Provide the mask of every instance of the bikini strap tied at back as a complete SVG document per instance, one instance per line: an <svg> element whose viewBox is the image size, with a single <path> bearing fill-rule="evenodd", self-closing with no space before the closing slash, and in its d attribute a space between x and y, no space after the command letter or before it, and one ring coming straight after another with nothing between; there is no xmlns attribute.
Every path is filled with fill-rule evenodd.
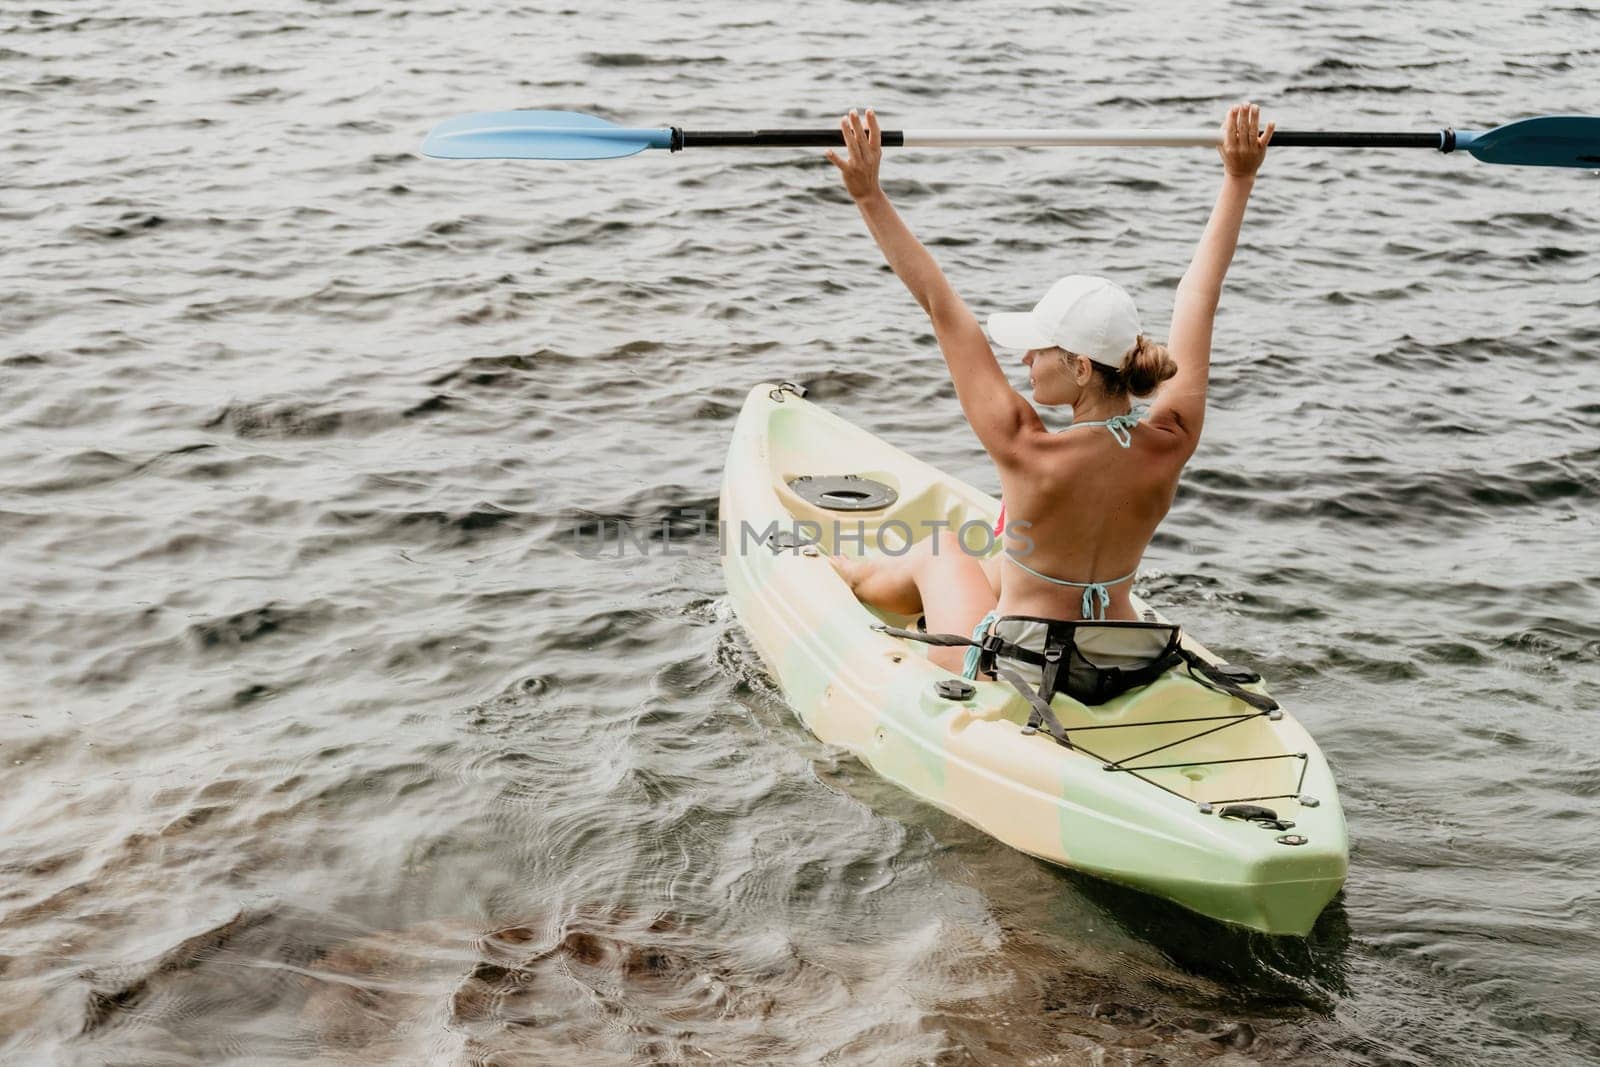
<svg viewBox="0 0 1600 1067"><path fill-rule="evenodd" d="M1137 576L1137 570L1121 578L1102 582L1079 582L1060 579L1040 572L1028 566L1008 552L1004 556L1009 562L1035 577L1059 586L1084 589L1081 605L1081 616L1088 620L1105 620L1110 600L1109 587L1130 581Z"/></svg>

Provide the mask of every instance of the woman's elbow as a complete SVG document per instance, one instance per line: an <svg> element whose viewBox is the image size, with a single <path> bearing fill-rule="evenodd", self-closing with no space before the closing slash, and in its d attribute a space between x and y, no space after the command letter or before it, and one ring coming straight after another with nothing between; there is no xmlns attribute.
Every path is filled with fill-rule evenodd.
<svg viewBox="0 0 1600 1067"><path fill-rule="evenodd" d="M968 340L970 331L977 327L976 320L963 300L951 291L932 291L923 306L936 333L942 339L946 337L953 339Z"/></svg>
<svg viewBox="0 0 1600 1067"><path fill-rule="evenodd" d="M1177 287L1175 302L1180 302L1196 310L1215 313L1220 303L1221 295L1221 281L1215 283L1197 280L1186 274Z"/></svg>

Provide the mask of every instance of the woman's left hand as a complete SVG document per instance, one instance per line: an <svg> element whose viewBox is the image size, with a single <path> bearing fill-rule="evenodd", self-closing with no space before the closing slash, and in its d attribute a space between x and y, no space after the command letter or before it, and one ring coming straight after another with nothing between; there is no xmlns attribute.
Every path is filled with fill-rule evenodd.
<svg viewBox="0 0 1600 1067"><path fill-rule="evenodd" d="M1253 104L1241 104L1231 107L1221 126L1222 137L1218 149L1226 173L1231 176L1252 177L1258 172L1267 152L1267 147L1275 130L1275 123L1269 123L1263 133L1259 128L1260 107Z"/></svg>
<svg viewBox="0 0 1600 1067"><path fill-rule="evenodd" d="M881 158L881 131L874 111L870 108L865 111L865 124L854 109L841 119L840 126L844 139L846 154L843 158L830 148L825 154L826 158L839 169L846 189L853 199L859 202L880 192L879 169Z"/></svg>

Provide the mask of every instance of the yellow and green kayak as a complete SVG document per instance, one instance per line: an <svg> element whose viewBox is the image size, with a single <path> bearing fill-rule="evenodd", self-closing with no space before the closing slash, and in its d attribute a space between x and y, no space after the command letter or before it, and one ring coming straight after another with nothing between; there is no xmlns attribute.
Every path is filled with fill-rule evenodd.
<svg viewBox="0 0 1600 1067"><path fill-rule="evenodd" d="M1095 706L1058 693L1050 704L1070 743L1027 728L1031 705L1007 681L965 681L927 659L927 645L885 633L881 627L911 628L917 620L881 614L858 601L820 552L902 551L926 532L993 525L999 502L803 399L794 387L768 383L751 390L734 430L721 495L724 569L730 600L753 644L804 724L823 742L845 748L877 773L1011 846L1035 857L1164 897L1203 915L1274 934L1305 935L1343 882L1349 861L1346 830L1333 776L1312 737L1286 710L1264 711L1181 667ZM1184 634L1183 648L1219 670L1223 663ZM1231 668L1240 689L1266 696L1258 678ZM1137 598L1134 606L1149 621L1166 621Z"/></svg>

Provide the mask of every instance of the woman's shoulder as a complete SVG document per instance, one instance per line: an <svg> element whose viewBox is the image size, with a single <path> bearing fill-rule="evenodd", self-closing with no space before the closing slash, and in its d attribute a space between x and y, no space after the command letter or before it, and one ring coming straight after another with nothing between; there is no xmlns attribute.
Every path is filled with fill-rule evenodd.
<svg viewBox="0 0 1600 1067"><path fill-rule="evenodd" d="M1151 454L1167 455L1174 452L1192 451L1193 436L1180 422L1159 413L1145 413L1138 420L1116 432L1096 425L1053 431L1044 429L1024 435L1020 441L1019 455L1026 461L1043 465L1080 460L1102 466L1121 460L1147 461ZM1124 441L1128 443L1122 447L1116 447Z"/></svg>
<svg viewBox="0 0 1600 1067"><path fill-rule="evenodd" d="M1033 441L1017 455L1013 470L1030 484L1046 491L1072 492L1072 486L1104 485L1145 486L1155 492L1160 486L1175 482L1192 451L1181 437L1155 427L1141 424L1131 432L1130 447L1120 448L1103 430L1098 433L1105 439L1091 438L1087 429L1074 433L1060 433Z"/></svg>

